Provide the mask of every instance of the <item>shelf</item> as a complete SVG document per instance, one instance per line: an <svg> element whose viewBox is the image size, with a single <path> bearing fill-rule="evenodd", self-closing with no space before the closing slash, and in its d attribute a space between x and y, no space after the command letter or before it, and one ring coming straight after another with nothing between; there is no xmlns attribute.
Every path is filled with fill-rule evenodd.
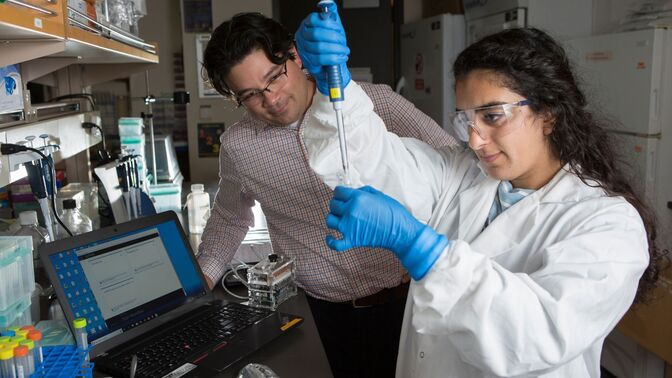
<svg viewBox="0 0 672 378"><path fill-rule="evenodd" d="M77 27L68 25L66 28L67 33L66 46L65 51L54 55L61 57L77 57L82 64L89 63L95 64L102 63L150 63L154 64L158 63L158 55L154 54L99 35L97 35Z"/></svg>
<svg viewBox="0 0 672 378"><path fill-rule="evenodd" d="M22 7L9 3L4 3L0 4L0 39L5 40L30 39L48 38L49 39L61 39L65 38L64 22L62 6L60 3L52 4L45 2L40 2L40 7L53 14L51 15L41 13L31 9ZM27 3L31 2L23 0Z"/></svg>
<svg viewBox="0 0 672 378"><path fill-rule="evenodd" d="M57 53L65 50L65 33L61 5L55 4L39 5L54 15L48 15L26 8L3 2L0 6L0 67L27 61Z"/></svg>
<svg viewBox="0 0 672 378"><path fill-rule="evenodd" d="M62 40L53 39L51 40L17 40L0 42L0 67L29 61L65 51L65 42Z"/></svg>
<svg viewBox="0 0 672 378"><path fill-rule="evenodd" d="M29 9L6 3L0 4L0 67L8 65L32 61L41 58L73 58L72 64L114 64L129 63L156 64L159 60L157 54L99 35L72 25L67 24L68 20L63 14L64 10L64 0L59 0L54 4L50 4L43 1L32 1L54 15L48 15Z"/></svg>
<svg viewBox="0 0 672 378"><path fill-rule="evenodd" d="M45 133L49 136L46 140L50 144L60 144L60 150L53 155L57 162L63 159L69 158L86 149L101 142L101 136L96 133L95 129L87 130L80 126L85 121L100 124L100 115L96 112L87 112L51 119L37 123L28 124L0 130L0 143L12 143L25 142L25 136L32 135L37 137L33 142L34 147L41 147L44 143L38 136ZM18 164L24 160L19 153L14 155L0 155L0 188L25 177L25 170Z"/></svg>

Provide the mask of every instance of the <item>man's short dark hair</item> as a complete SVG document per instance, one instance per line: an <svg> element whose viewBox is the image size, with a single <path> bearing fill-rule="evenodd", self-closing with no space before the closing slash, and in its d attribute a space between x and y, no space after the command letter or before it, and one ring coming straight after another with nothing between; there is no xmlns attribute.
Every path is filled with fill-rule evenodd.
<svg viewBox="0 0 672 378"><path fill-rule="evenodd" d="M239 63L252 52L258 49L262 50L271 62L278 65L296 57L289 51L293 44L293 35L286 30L280 23L259 13L239 13L230 20L224 22L215 29L205 50L203 58L203 67L206 71L209 82L220 94L227 96L234 95L224 80L229 73L232 67Z"/></svg>

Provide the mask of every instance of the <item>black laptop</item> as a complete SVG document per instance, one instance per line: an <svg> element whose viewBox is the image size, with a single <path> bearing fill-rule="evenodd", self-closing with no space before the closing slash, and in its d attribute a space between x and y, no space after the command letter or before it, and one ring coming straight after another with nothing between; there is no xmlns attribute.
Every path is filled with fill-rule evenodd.
<svg viewBox="0 0 672 378"><path fill-rule="evenodd" d="M76 318L83 317L87 319L87 332L91 351L90 355L97 369L115 376L129 376L133 355L137 360L135 377L212 377L280 335L302 323L301 317L214 299L209 289L175 213L165 212L50 243L43 244L39 251L41 259L55 288L69 325Z"/></svg>

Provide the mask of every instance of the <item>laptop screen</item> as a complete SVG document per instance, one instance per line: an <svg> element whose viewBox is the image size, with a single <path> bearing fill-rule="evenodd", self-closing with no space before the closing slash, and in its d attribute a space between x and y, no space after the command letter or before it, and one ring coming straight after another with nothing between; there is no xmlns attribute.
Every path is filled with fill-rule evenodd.
<svg viewBox="0 0 672 378"><path fill-rule="evenodd" d="M192 259L190 250L183 240L175 220L168 220L161 223L120 234L108 239L101 240L48 255L66 298L60 299L63 306L69 306L74 317L86 317L89 342L95 345L114 336L119 335L207 293L198 270Z"/></svg>

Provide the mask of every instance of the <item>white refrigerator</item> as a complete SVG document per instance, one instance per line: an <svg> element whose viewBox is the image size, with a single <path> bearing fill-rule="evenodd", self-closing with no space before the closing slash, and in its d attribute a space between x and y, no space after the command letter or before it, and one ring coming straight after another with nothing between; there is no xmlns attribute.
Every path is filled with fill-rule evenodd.
<svg viewBox="0 0 672 378"><path fill-rule="evenodd" d="M419 109L431 117L446 130L452 134L452 127L448 118L448 114L455 111L454 81L452 71L452 65L457 55L465 48L465 24L464 15L442 14L401 26L400 46L401 60L401 78L397 86L397 91L410 101Z"/></svg>
<svg viewBox="0 0 672 378"><path fill-rule="evenodd" d="M593 36L566 41L566 47L583 81L583 85L591 108L618 122L611 129L612 135L616 136L619 143L619 151L626 159L633 186L638 190L655 210L658 220L658 238L661 247L672 249L672 87L672 30L658 29L648 29L636 31Z"/></svg>

